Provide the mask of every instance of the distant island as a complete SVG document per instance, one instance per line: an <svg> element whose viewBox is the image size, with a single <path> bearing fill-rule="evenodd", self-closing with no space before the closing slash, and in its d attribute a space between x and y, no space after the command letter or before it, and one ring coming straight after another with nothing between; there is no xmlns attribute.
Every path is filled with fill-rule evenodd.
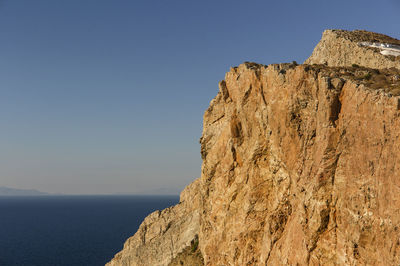
<svg viewBox="0 0 400 266"><path fill-rule="evenodd" d="M36 196L45 195L49 195L51 194L47 193L32 189L20 189L4 187L0 187L0 196Z"/></svg>

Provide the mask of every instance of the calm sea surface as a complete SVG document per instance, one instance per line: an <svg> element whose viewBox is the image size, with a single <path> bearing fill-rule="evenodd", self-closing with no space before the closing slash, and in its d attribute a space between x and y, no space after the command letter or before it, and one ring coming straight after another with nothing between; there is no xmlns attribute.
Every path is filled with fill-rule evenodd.
<svg viewBox="0 0 400 266"><path fill-rule="evenodd" d="M175 204L179 201L178 196L37 196L33 197L0 197L0 266L17 265L37 265L43 266L50 265L54 266L59 265L103 265L111 259L115 253L121 250L126 239L135 233L145 216L155 210L162 209Z"/></svg>

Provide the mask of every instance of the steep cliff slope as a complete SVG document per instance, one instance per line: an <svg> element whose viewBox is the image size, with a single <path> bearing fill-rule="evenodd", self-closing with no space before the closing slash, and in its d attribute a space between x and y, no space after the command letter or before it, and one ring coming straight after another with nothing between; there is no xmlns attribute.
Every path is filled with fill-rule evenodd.
<svg viewBox="0 0 400 266"><path fill-rule="evenodd" d="M341 59L329 59L332 66L284 64L266 66L253 63L245 63L229 71L219 85L219 92L204 115L203 134L201 140L202 176L184 192L179 205L151 215L146 219L135 236L128 240L123 249L112 261L112 265L239 265L399 265L400 258L400 96L400 64L392 65L392 57L382 55L378 70L359 66L349 67L350 63L340 66ZM318 58L331 48L326 45L318 51ZM316 55L315 50L308 62L314 64ZM357 58L365 54L350 54L350 58ZM344 32L355 38L360 33ZM360 65L368 59L355 63ZM399 68L383 69L395 66Z"/></svg>
<svg viewBox="0 0 400 266"><path fill-rule="evenodd" d="M200 235L200 247L206 263L213 265L250 265L309 264L314 265L368 263L372 265L392 265L399 262L399 251L400 193L399 164L400 106L398 97L392 97L382 89L375 90L365 87L369 80L353 78L350 74L356 69L282 65L263 66L252 64L244 64L230 71L220 86L220 92L211 104L204 117L204 130L202 139L203 169L202 179L204 196ZM387 85L392 82L388 73ZM398 70L391 75L399 75Z"/></svg>
<svg viewBox="0 0 400 266"><path fill-rule="evenodd" d="M179 265L174 262L175 260L184 261L188 263L184 265L203 265L203 259L198 249L198 240L200 212L200 186L199 188L200 179L197 179L183 190L180 196L180 204L166 209L162 211L156 211L146 217L136 234L127 240L122 251L115 255L114 259L106 265Z"/></svg>

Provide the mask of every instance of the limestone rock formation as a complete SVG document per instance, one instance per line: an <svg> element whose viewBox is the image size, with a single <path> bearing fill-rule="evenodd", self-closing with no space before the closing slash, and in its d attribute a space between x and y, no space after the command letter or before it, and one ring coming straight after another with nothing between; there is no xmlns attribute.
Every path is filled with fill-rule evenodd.
<svg viewBox="0 0 400 266"><path fill-rule="evenodd" d="M364 50L353 53L351 48L348 55L323 59L335 45L333 38L330 44L319 45L305 65L290 64L266 65L247 63L231 69L219 84L219 91L204 115L204 125L201 139L202 175L182 193L179 205L148 216L136 234L128 240L121 252L111 261L110 265L360 265L400 265L400 95L400 60L386 56L371 50L374 56L357 61L343 61L343 58L356 58L369 55L369 48L354 46ZM371 33L343 32L351 42L366 41ZM340 44L347 42L346 38L335 37ZM325 60L328 65L314 64L317 60ZM325 41L333 31L324 34Z"/></svg>
<svg viewBox="0 0 400 266"><path fill-rule="evenodd" d="M323 34L322 38L314 50L312 54L305 62L305 64L325 64L329 66L347 66L358 65L373 68L382 68L399 67L400 63L400 56L383 55L381 49L367 46L364 43L388 44L396 47L400 47L400 41L391 37L382 34L360 30L351 31L339 30L326 30Z"/></svg>
<svg viewBox="0 0 400 266"><path fill-rule="evenodd" d="M400 199L399 159L400 112L399 97L392 97L382 89L371 89L367 87L368 79L356 79L350 73L356 69L284 65L263 66L254 64L245 64L231 70L220 84L220 92L211 104L204 117L204 128L202 140L203 163L202 176L204 198L201 222L200 247L207 265L306 265L352 264L393 265L399 262L399 245ZM392 83L389 76L386 85Z"/></svg>
<svg viewBox="0 0 400 266"><path fill-rule="evenodd" d="M179 259L178 263L187 261L191 263L186 265L203 265L203 259L198 249L198 239L200 211L200 191L199 187L200 179L197 179L183 190L180 196L180 204L166 209L162 211L155 211L146 218L140 226L136 234L127 240L122 251L115 255L112 261L107 264L111 266L118 265L127 265L131 266L140 265L174 265L173 260Z"/></svg>

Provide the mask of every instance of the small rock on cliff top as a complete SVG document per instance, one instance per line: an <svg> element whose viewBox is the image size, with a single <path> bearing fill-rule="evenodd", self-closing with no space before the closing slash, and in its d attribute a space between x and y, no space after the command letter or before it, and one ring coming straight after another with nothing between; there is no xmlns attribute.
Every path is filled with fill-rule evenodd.
<svg viewBox="0 0 400 266"><path fill-rule="evenodd" d="M400 40L382 34L360 30L351 31L339 30L327 30L323 33L322 38L315 48L312 54L305 62L305 64L325 64L328 66L349 66L356 65L379 69L382 68L389 68L393 67L400 68L400 56L384 55L381 53L381 49L363 45L366 43L372 43L393 45L396 47L400 47Z"/></svg>

